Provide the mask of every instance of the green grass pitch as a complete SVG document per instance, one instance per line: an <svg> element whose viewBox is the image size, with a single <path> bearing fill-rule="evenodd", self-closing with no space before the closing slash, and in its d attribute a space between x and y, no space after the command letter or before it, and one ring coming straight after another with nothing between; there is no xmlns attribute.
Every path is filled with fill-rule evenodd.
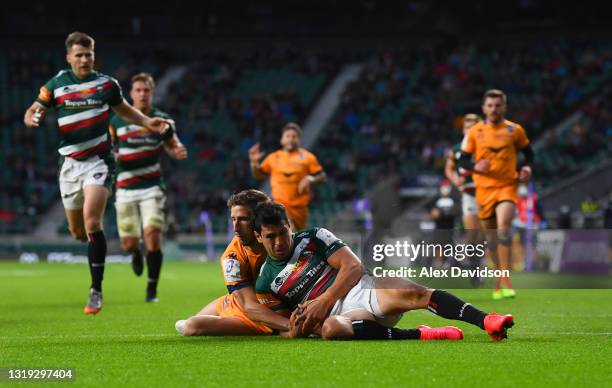
<svg viewBox="0 0 612 388"><path fill-rule="evenodd" d="M196 312L205 304L225 292L218 263L164 263L159 293L160 303L144 304L145 276L136 278L127 264L109 264L105 273L103 310L96 316L87 316L81 312L87 296L89 274L84 264L19 264L15 262L0 262L0 367L71 367L76 369L75 382L80 386L265 386L480 386L503 387L534 386L610 386L612 379L612 290L519 290L515 300L492 301L488 290L455 290L456 294L484 310L515 314L516 324L506 341L495 343L482 331L462 322L444 320L426 311L407 313L398 326L413 327L419 324L443 325L452 323L465 331L464 341L370 341L332 342L315 339L286 340L275 337L206 337L184 338L175 333L174 322Z"/></svg>

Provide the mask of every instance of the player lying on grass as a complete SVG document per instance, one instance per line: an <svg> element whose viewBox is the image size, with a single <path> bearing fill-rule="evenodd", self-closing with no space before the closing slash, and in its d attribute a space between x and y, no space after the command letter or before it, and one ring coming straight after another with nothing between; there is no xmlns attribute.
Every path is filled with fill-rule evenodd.
<svg viewBox="0 0 612 388"><path fill-rule="evenodd" d="M254 208L260 203L271 200L266 194L258 190L250 189L232 195L227 202L235 235L227 247L220 259L225 282L229 293L214 300L204 307L200 312L186 320L178 320L175 326L178 331L185 336L203 335L256 335L273 334L273 329L286 332L289 328L288 312L285 317L274 312L263 305L259 304L254 291L255 281L266 256L265 248L256 240L253 231Z"/></svg>
<svg viewBox="0 0 612 388"><path fill-rule="evenodd" d="M417 309L427 309L443 318L459 320L473 324L486 331L496 341L507 337L506 330L514 324L512 315L487 314L445 291L430 289L404 279L392 278L374 278L366 272L350 248L328 230L321 228L308 229L292 235L283 205L266 202L256 206L254 227L256 238L264 247L268 255L257 279L256 290L259 300L273 309L293 311L290 322L290 336L296 336L317 333L326 339L462 339L462 331L452 326L435 329L420 327L416 329L403 329L393 328L405 312Z"/></svg>
<svg viewBox="0 0 612 388"><path fill-rule="evenodd" d="M259 304L254 291L255 280L266 257L266 251L263 245L258 242L254 234L254 210L257 205L270 200L265 193L256 190L246 190L231 196L228 201L235 235L221 258L222 269L229 294L216 299L203 308L198 314L186 320L178 320L175 326L178 331L185 336L207 335L259 335L272 334L274 329L284 336L298 336L299 332L289 332L289 310L274 312L262 304ZM427 339L445 339L444 334L437 333L439 329L432 329L423 327L422 331L426 333L418 338Z"/></svg>

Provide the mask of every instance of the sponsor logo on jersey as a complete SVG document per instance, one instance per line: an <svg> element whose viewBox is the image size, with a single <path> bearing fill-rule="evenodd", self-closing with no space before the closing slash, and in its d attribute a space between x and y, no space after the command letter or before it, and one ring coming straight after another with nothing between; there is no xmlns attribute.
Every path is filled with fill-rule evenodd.
<svg viewBox="0 0 612 388"><path fill-rule="evenodd" d="M236 282L242 280L240 275L241 271L240 265L240 261L234 257L230 256L223 259L224 276L228 282Z"/></svg>
<svg viewBox="0 0 612 388"><path fill-rule="evenodd" d="M64 101L65 107L76 108L99 106L103 105L103 101L95 99L87 98L89 99L81 100L75 100L77 101L70 100L66 100Z"/></svg>

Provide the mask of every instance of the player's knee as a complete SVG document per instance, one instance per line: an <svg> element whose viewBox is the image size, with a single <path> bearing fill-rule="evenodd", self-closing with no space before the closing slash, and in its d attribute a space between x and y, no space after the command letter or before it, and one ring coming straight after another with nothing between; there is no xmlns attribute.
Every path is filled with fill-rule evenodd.
<svg viewBox="0 0 612 388"><path fill-rule="evenodd" d="M511 235L510 231L502 230L501 229L498 233L497 239L499 244L502 245L511 245Z"/></svg>
<svg viewBox="0 0 612 388"><path fill-rule="evenodd" d="M127 238L125 239L121 239L121 245L124 252L133 252L137 250L138 248L138 239L136 238Z"/></svg>
<svg viewBox="0 0 612 388"><path fill-rule="evenodd" d="M350 320L343 317L335 316L331 316L325 320L322 326L321 331L321 337L328 340L337 339L347 339L352 337L353 335L352 325Z"/></svg>
<svg viewBox="0 0 612 388"><path fill-rule="evenodd" d="M156 228L146 228L144 231L144 238L146 247L148 251L157 251L161 249L161 239L160 230Z"/></svg>
<svg viewBox="0 0 612 388"><path fill-rule="evenodd" d="M90 216L92 217L87 217L85 220L85 230L89 233L93 233L101 230L102 228L102 221L100 217L94 216Z"/></svg>
<svg viewBox="0 0 612 388"><path fill-rule="evenodd" d="M81 227L69 226L69 231L72 237L77 240L82 241L86 241L87 237L85 229Z"/></svg>
<svg viewBox="0 0 612 388"><path fill-rule="evenodd" d="M183 327L183 331L182 332L183 336L193 336L200 335L196 322L192 319L191 318L187 320L186 320Z"/></svg>
<svg viewBox="0 0 612 388"><path fill-rule="evenodd" d="M428 290L426 287L417 284L413 284L408 288L398 290L400 298L409 300L413 301L417 301L422 299L426 297Z"/></svg>

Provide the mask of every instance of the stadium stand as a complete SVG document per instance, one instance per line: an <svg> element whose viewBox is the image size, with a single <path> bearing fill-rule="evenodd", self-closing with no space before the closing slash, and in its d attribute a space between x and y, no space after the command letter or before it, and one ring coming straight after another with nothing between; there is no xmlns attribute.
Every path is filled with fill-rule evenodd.
<svg viewBox="0 0 612 388"><path fill-rule="evenodd" d="M115 76L127 89L129 77L137 71L150 71L158 78L175 63L187 64L187 71L170 89L160 107L176 118L180 135L192 156L185 162L165 162L168 173L169 209L172 230L179 233L201 232L201 211L207 211L217 232L226 230L224 201L230 192L257 185L249 171L246 152L255 141L261 142L263 150L270 151L277 147L279 130L286 121L303 121L317 98L342 64L355 59L366 61L362 76L344 90L340 107L313 148L330 177L330 183L318 188L312 210L312 222L321 223L364 195L382 177L394 173L400 174L403 186L417 185L421 174L437 174L442 170L445 152L459 139L459 116L468 111L479 111L482 92L486 87L500 87L508 92L510 103L509 118L524 123L533 141L572 111L584 112L588 135L576 128L571 137L555 138L537 158L543 167L537 172L547 181L553 178L562 159L572 173L588 165L579 155L587 152L593 164L609 156L609 117L604 117L609 98L609 81L612 74L612 56L609 44L577 42L551 44L524 42L494 49L484 44L456 45L431 48L390 49L368 58L362 54L369 50L302 50L289 46L227 50L180 52L141 49L133 53L123 49L109 50L97 59L104 71ZM31 230L41 212L57 199L56 162L57 134L52 130L24 130L21 121L23 107L31 103L37 89L55 70L64 67L62 55L55 50L30 55L26 52L15 51L0 59L1 147L1 161L11 167L2 171L0 203L0 232L21 233ZM595 154L579 144L584 136L608 140ZM107 211L106 228L115 233L114 211ZM54 126L51 114L47 119L47 129Z"/></svg>

